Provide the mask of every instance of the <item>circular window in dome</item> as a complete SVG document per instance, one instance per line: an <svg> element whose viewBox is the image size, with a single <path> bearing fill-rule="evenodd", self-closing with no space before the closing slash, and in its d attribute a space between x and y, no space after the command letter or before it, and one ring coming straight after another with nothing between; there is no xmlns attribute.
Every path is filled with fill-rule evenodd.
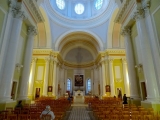
<svg viewBox="0 0 160 120"><path fill-rule="evenodd" d="M78 14L82 14L84 11L84 5L80 3L79 3L75 5L75 12Z"/></svg>
<svg viewBox="0 0 160 120"><path fill-rule="evenodd" d="M62 10L65 8L65 4L64 0L56 0L57 7Z"/></svg>
<svg viewBox="0 0 160 120"><path fill-rule="evenodd" d="M101 9L101 8L103 4L103 0L96 0L95 4L95 8L98 10Z"/></svg>

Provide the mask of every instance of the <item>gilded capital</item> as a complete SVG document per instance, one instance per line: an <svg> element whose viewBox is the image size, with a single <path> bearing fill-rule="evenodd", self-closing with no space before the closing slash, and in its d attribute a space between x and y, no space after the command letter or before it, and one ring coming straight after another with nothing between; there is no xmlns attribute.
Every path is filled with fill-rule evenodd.
<svg viewBox="0 0 160 120"><path fill-rule="evenodd" d="M145 17L144 10L142 9L138 9L134 14L132 17L133 20L137 20L141 19Z"/></svg>
<svg viewBox="0 0 160 120"><path fill-rule="evenodd" d="M32 58L32 63L35 63L37 60L37 58Z"/></svg>

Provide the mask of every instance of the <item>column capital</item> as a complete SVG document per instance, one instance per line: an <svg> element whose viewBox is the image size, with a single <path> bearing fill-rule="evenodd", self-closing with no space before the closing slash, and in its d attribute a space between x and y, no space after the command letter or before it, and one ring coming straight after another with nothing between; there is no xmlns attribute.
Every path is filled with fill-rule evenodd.
<svg viewBox="0 0 160 120"><path fill-rule="evenodd" d="M109 63L113 63L114 59L112 58L110 58L108 59Z"/></svg>
<svg viewBox="0 0 160 120"><path fill-rule="evenodd" d="M132 17L133 20L139 20L145 17L144 10L145 9L139 9L135 12L134 13Z"/></svg>
<svg viewBox="0 0 160 120"><path fill-rule="evenodd" d="M37 58L32 58L32 63L35 63L37 60Z"/></svg>
<svg viewBox="0 0 160 120"><path fill-rule="evenodd" d="M126 58L122 58L122 62L125 63L127 62Z"/></svg>
<svg viewBox="0 0 160 120"><path fill-rule="evenodd" d="M47 57L43 59L47 62L45 63L49 62L50 58Z"/></svg>
<svg viewBox="0 0 160 120"><path fill-rule="evenodd" d="M130 27L126 27L121 30L121 35L124 36L129 35L130 37L131 33L131 28Z"/></svg>
<svg viewBox="0 0 160 120"><path fill-rule="evenodd" d="M28 35L35 35L33 36L37 35L37 31L34 26L29 26L28 29Z"/></svg>

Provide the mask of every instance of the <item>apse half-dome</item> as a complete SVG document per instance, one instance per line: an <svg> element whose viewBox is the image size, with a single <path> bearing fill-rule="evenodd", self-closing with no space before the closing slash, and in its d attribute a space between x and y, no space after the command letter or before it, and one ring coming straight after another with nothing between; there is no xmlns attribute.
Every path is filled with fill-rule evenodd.
<svg viewBox="0 0 160 120"><path fill-rule="evenodd" d="M110 0L50 0L50 4L51 4L53 10L56 11L56 12L64 17L66 17L72 19L88 19L93 18L98 16L104 12L108 6Z"/></svg>

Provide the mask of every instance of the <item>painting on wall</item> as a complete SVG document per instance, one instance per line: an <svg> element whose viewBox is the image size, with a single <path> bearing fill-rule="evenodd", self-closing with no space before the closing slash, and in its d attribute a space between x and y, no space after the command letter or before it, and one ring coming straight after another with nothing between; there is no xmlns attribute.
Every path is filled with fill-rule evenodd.
<svg viewBox="0 0 160 120"><path fill-rule="evenodd" d="M48 92L52 92L52 86L48 86Z"/></svg>
<svg viewBox="0 0 160 120"><path fill-rule="evenodd" d="M83 75L75 75L75 86L83 86Z"/></svg>
<svg viewBox="0 0 160 120"><path fill-rule="evenodd" d="M110 87L110 85L106 85L106 92L111 92Z"/></svg>

